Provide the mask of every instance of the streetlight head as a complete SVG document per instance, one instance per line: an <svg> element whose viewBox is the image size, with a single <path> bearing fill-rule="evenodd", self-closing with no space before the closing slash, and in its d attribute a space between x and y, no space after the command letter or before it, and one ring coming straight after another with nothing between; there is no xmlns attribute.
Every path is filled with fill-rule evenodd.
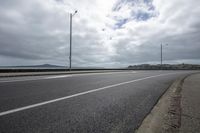
<svg viewBox="0 0 200 133"><path fill-rule="evenodd" d="M71 15L74 16L78 11L77 10Z"/></svg>

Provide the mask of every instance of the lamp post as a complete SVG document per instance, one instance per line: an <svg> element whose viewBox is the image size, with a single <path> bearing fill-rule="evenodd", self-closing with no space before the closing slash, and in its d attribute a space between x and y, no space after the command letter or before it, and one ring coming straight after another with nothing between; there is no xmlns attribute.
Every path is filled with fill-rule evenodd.
<svg viewBox="0 0 200 133"><path fill-rule="evenodd" d="M70 72L71 71L72 57L72 18L78 11L77 10L73 13L74 14L70 13L70 49L69 62L70 60L69 67Z"/></svg>
<svg viewBox="0 0 200 133"><path fill-rule="evenodd" d="M163 58L163 44L161 42L161 66L162 68ZM164 44L167 45L169 44Z"/></svg>
<svg viewBox="0 0 200 133"><path fill-rule="evenodd" d="M161 44L161 67L162 65L162 42Z"/></svg>

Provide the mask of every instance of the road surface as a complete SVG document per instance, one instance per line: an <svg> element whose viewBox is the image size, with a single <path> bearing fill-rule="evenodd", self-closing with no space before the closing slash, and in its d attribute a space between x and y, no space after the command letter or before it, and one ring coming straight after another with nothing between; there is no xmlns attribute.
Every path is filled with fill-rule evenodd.
<svg viewBox="0 0 200 133"><path fill-rule="evenodd" d="M111 132L126 133L133 132L139 125L152 108L159 98L166 90L170 86L173 81L179 77L191 73L188 71L130 71L128 72L93 73L89 74L61 75L47 76L20 77L4 78L0 78L0 133L70 133L104 133Z"/></svg>

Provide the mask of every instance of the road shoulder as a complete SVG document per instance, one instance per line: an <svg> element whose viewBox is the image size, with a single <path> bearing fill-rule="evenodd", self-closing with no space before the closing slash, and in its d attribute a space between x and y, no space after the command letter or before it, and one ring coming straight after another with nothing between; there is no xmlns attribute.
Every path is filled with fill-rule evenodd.
<svg viewBox="0 0 200 133"><path fill-rule="evenodd" d="M194 74L187 78L184 83L182 89L182 96L181 105L182 109L181 118L181 122L180 133L199 133L200 131L200 74Z"/></svg>
<svg viewBox="0 0 200 133"><path fill-rule="evenodd" d="M181 97L182 87L184 83L185 79L190 75L187 75L187 76L177 79L161 97L150 113L149 113L143 121L139 128L134 132L138 133L174 133L179 132L179 130L181 127Z"/></svg>

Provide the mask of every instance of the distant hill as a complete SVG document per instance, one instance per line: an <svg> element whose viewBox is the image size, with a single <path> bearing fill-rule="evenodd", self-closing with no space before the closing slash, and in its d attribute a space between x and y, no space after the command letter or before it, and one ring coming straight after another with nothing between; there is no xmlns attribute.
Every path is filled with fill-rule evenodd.
<svg viewBox="0 0 200 133"><path fill-rule="evenodd" d="M61 66L49 64L43 64L39 65L30 65L24 66L26 65L22 66L0 66L0 67L7 68L27 68L25 67L29 68L32 67L30 68L35 68L33 67L38 68L42 68L45 67L46 68L55 67L53 68L58 67L64 67L66 66Z"/></svg>
<svg viewBox="0 0 200 133"><path fill-rule="evenodd" d="M41 64L43 65L38 65L26 66L17 66L20 67L63 67L65 66L61 66L49 64Z"/></svg>

